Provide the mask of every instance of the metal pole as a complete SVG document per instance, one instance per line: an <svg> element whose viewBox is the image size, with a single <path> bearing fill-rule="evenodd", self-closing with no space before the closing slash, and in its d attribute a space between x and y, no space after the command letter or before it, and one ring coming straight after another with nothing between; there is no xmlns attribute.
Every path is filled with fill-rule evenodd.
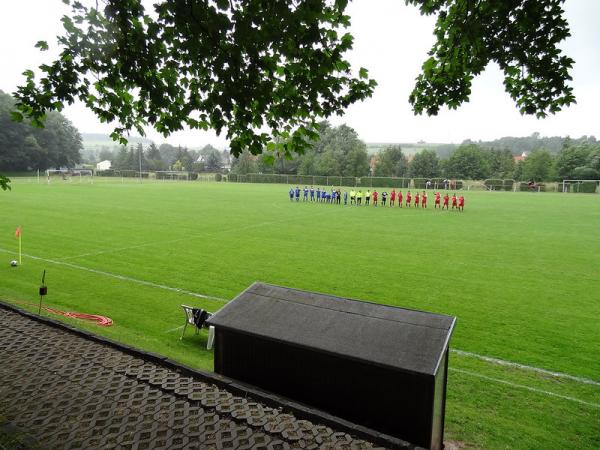
<svg viewBox="0 0 600 450"><path fill-rule="evenodd" d="M142 162L141 157L142 153L142 149L141 148L138 150L139 158L139 170L140 184L142 181Z"/></svg>

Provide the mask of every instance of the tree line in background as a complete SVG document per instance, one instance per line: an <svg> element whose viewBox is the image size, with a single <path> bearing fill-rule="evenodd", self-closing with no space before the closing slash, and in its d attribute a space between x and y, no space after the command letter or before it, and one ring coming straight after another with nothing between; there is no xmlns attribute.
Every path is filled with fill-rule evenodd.
<svg viewBox="0 0 600 450"><path fill-rule="evenodd" d="M400 145L389 145L373 155L369 155L366 145L352 128L345 125L335 127L323 121L320 125L319 139L305 153L290 159L282 155L276 156L273 165L269 164L269 155L252 155L248 152L244 152L232 161L232 172L238 174L261 173L344 176L360 177L369 175L384 177L473 179L479 180L492 178L543 181L570 179L600 179L600 145L593 136L573 140L569 138L540 138L537 133L525 138L502 138L496 141L476 143L468 140L457 146L440 145L442 152L435 147L414 153L406 153ZM499 143L503 143L512 148L493 147Z"/></svg>
<svg viewBox="0 0 600 450"><path fill-rule="evenodd" d="M208 144L200 150L191 150L185 147L176 147L167 143L158 146L152 143L145 147L140 143L135 146L101 147L98 152L87 150L83 162L91 163L109 159L116 170L140 170L140 163L143 171L177 170L221 172L230 169L236 174L258 173L346 176L359 177L369 175L387 177L433 178L440 177L463 179L513 178L519 180L546 181L568 179L600 179L600 145L593 136L574 139L559 137L540 137L537 132L528 137L504 137L495 141L483 142L465 141L459 146L449 144L431 145L415 153L409 153L400 145L388 145L375 154L369 154L367 146L358 136L355 130L346 125L334 126L325 121L320 123L318 136L304 153L293 157L270 152L260 155L253 155L246 151L236 158L231 157L228 150L219 150ZM14 108L14 98L0 90L0 171L20 171L64 167L75 167L81 160L82 140L78 130L60 113L50 111L44 129L30 127L28 123L11 121L11 113ZM524 152L528 155L515 163L515 159Z"/></svg>
<svg viewBox="0 0 600 450"><path fill-rule="evenodd" d="M230 156L227 150L221 151L209 144L197 151L182 147L176 147L167 143L157 146L153 143L145 147L140 143L135 146L102 146L99 151L84 149L81 135L74 125L59 112L49 112L43 128L32 127L27 121L17 122L12 120L11 115L14 110L14 98L0 90L0 171L9 172L23 172L27 171L78 167L80 163L92 166L96 161L111 160L112 168L120 170L140 170L140 161L142 170L158 171L162 170L213 171L220 171L229 164Z"/></svg>
<svg viewBox="0 0 600 450"><path fill-rule="evenodd" d="M101 161L107 160L111 161L111 169L120 170L127 170L144 171L163 171L167 170L197 172L219 172L228 167L230 156L227 150L219 150L209 144L197 151L180 146L176 147L166 143L159 146L152 143L145 148L141 142L134 146L122 146L112 150L107 146L101 148L97 157Z"/></svg>
<svg viewBox="0 0 600 450"><path fill-rule="evenodd" d="M0 170L7 171L25 171L33 169L45 170L49 168L62 167L73 167L81 161L82 138L79 132L70 121L58 112L48 112L44 128L35 128L25 121L21 122L16 122L11 119L11 114L14 110L14 98L0 90Z"/></svg>

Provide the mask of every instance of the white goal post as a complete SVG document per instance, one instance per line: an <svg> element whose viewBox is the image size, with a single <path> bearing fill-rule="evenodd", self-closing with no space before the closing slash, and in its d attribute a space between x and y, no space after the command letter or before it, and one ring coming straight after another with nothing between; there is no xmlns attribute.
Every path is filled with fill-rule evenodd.
<svg viewBox="0 0 600 450"><path fill-rule="evenodd" d="M56 181L71 182L76 182L81 183L88 182L93 184L93 179L94 175L92 170L86 169L48 169L46 171L47 183L49 184Z"/></svg>

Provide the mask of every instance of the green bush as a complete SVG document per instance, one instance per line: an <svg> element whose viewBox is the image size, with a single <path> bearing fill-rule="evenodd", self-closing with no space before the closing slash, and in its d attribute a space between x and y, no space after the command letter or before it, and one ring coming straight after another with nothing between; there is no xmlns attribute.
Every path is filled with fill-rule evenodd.
<svg viewBox="0 0 600 450"><path fill-rule="evenodd" d="M228 181L233 182L238 182L238 174L232 173L231 172L228 176Z"/></svg>
<svg viewBox="0 0 600 450"><path fill-rule="evenodd" d="M513 189L514 184L514 180L510 179L506 179L504 180L503 181L503 189L506 191L512 191Z"/></svg>
<svg viewBox="0 0 600 450"><path fill-rule="evenodd" d="M215 181L220 182L222 179L222 175L220 173L216 173L215 176Z"/></svg>
<svg viewBox="0 0 600 450"><path fill-rule="evenodd" d="M189 173L189 179L192 180L197 180L198 178L198 173L194 172L190 172L192 173Z"/></svg>

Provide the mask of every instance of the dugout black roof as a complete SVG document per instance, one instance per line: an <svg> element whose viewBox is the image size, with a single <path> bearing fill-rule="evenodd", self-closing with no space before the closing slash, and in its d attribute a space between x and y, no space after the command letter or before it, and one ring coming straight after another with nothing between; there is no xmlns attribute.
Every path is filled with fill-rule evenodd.
<svg viewBox="0 0 600 450"><path fill-rule="evenodd" d="M216 313L208 322L216 327L246 333L267 339L322 351L395 369L431 375L435 375L449 341L455 323L456 317L376 304L287 288L256 282Z"/></svg>

